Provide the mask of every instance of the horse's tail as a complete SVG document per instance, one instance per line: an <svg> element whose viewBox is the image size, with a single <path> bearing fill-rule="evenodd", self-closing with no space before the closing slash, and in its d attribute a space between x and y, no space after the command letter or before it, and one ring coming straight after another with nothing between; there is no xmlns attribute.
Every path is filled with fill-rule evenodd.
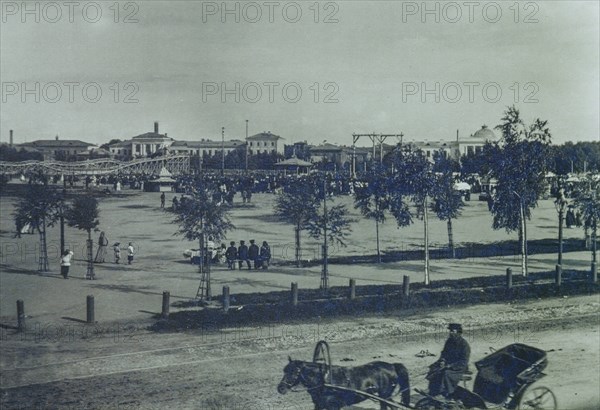
<svg viewBox="0 0 600 410"><path fill-rule="evenodd" d="M403 364L397 363L394 366L397 376L397 381L399 386L402 399L402 403L406 406L410 406L410 387L409 376L408 372L406 368Z"/></svg>

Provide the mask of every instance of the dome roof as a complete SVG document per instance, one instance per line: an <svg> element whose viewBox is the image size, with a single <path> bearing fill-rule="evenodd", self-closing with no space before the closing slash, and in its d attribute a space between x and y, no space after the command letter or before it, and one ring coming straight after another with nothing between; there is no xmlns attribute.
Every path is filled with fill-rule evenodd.
<svg viewBox="0 0 600 410"><path fill-rule="evenodd" d="M496 136L492 130L490 129L485 125L483 125L481 129L476 132L472 137L478 139L487 141L490 140L495 140Z"/></svg>

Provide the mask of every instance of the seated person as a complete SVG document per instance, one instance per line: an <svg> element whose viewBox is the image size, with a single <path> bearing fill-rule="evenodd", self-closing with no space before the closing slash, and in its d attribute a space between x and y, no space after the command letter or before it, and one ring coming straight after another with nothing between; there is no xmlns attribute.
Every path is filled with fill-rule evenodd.
<svg viewBox="0 0 600 410"><path fill-rule="evenodd" d="M455 323L451 323L448 327L450 333L448 338L440 355L440 359L431 365L427 378L429 381L429 394L432 396L442 396L447 399L451 398L464 373L468 370L468 363L470 355L470 347L466 340L462 338L462 325Z"/></svg>

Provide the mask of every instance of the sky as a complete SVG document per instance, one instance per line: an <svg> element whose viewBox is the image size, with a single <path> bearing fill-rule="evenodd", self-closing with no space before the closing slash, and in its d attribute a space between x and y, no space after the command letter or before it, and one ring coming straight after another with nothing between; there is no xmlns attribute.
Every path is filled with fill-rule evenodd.
<svg viewBox="0 0 600 410"><path fill-rule="evenodd" d="M223 126L226 139L245 137L247 119L249 136L266 130L281 136L289 144L299 141L352 145L352 133L405 134L405 140L450 140L475 133L482 125L497 126L507 106L515 104L528 124L538 118L548 120L554 143L600 140L599 91L600 10L598 1L472 2L349 1L323 2L260 1L254 2L160 1L47 3L2 1L0 27L0 78L3 86L0 107L0 141L7 142L10 129L14 130L14 143L53 138L74 139L101 144L113 138L126 139L152 130L154 121L159 121L160 132L178 140L220 139Z"/></svg>

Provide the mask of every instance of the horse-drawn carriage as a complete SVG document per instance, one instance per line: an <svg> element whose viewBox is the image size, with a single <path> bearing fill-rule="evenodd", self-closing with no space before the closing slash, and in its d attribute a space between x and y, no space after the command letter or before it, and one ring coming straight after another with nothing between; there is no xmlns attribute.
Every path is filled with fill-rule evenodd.
<svg viewBox="0 0 600 410"><path fill-rule="evenodd" d="M399 363L372 362L362 366L352 367L331 366L329 347L325 341L319 341L315 349L312 363L290 359L284 370L284 375L277 389L282 395L289 391L305 391L310 394L316 410L337 410L369 399L379 403L381 410L392 409L424 409L447 410L476 409L557 410L556 396L548 387L532 385L546 375L542 372L547 365L546 353L542 350L522 344L511 344L475 363L477 370L472 392L466 388L466 382L471 380L471 373L466 374L463 380L464 387L458 386L452 396L446 400L433 397L423 390L414 389L422 396L413 407L410 403L410 389L408 373L405 367ZM392 396L401 394L401 402L393 401ZM293 390L299 386L305 390Z"/></svg>

